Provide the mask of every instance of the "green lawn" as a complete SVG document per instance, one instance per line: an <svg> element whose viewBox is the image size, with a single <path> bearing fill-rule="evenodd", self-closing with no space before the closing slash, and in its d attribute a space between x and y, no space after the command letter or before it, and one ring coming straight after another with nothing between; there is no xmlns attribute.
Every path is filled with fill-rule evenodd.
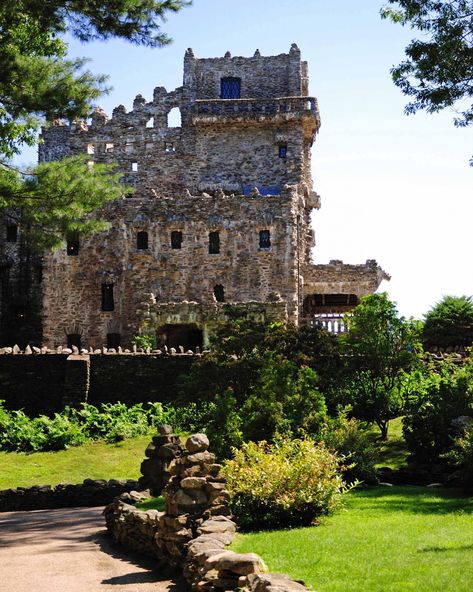
<svg viewBox="0 0 473 592"><path fill-rule="evenodd" d="M470 592L473 588L473 498L456 497L455 492L444 490L415 487L377 487L366 490L353 491L346 495L346 509L327 519L318 527L239 535L231 547L237 552L255 552L262 556L271 571L286 573L303 580L317 592Z"/></svg>
<svg viewBox="0 0 473 592"><path fill-rule="evenodd" d="M380 440L378 427L372 428L373 439L378 453L377 467L386 466L394 469L398 469L407 464L407 459L408 453L407 446L402 433L402 418L400 417L389 422L388 440L384 441Z"/></svg>
<svg viewBox="0 0 473 592"><path fill-rule="evenodd" d="M108 444L101 442L93 442L65 450L54 452L21 453L7 452L0 452L0 489L20 486L43 485L55 485L62 482L81 483L85 478L102 479L137 479L140 474L140 465L144 457L144 452L151 439L150 435L133 438L116 444Z"/></svg>

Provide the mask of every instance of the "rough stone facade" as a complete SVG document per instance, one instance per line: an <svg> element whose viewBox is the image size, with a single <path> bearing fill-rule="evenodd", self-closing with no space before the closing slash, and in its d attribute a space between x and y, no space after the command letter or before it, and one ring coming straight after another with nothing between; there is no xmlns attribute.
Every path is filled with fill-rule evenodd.
<svg viewBox="0 0 473 592"><path fill-rule="evenodd" d="M183 85L169 93L162 87L155 88L152 101L136 95L131 112L118 105L110 118L98 108L89 122L80 121L72 124L57 121L43 131L39 154L40 161L54 160L69 154L88 153L92 162L115 162L123 172L123 181L135 189L129 197L107 205L99 214L110 222L109 231L80 242L72 255L66 248L45 256L42 286L43 342L52 347L64 343L67 335L71 345L90 347L129 345L131 337L141 329L158 333L160 345L193 347L205 344L214 324L225 316L225 302L245 308L251 318L289 320L296 323L314 323L314 310L309 297L328 293L352 308L361 295L374 291L386 275L372 260L361 266L345 266L340 263L317 267L311 264L311 250L315 243L309 213L321 203L311 184L310 150L321 123L316 99L308 95L307 65L295 43L287 54L265 57L257 50L253 57L196 58L190 48L185 55ZM172 127L172 110L180 112L180 125ZM332 304L317 314L338 312Z"/></svg>

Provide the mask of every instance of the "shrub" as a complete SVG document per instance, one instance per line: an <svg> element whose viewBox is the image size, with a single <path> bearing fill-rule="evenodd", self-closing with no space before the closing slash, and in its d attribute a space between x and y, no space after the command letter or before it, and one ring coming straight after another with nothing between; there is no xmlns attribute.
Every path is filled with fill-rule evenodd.
<svg viewBox="0 0 473 592"><path fill-rule="evenodd" d="M456 471L455 476L468 492L473 492L473 422L466 429L463 435L455 440L453 448L447 453L444 456L453 466Z"/></svg>
<svg viewBox="0 0 473 592"><path fill-rule="evenodd" d="M240 449L234 451L234 459L225 461L224 472L228 480L228 486L231 496L231 509L241 527L245 529L272 528L313 524L319 516L332 512L340 504L340 495L345 489L341 475L339 458L322 444L318 444L308 438L292 440L287 438L277 438L273 444L248 442L243 444Z"/></svg>
<svg viewBox="0 0 473 592"><path fill-rule="evenodd" d="M376 453L370 435L355 418L348 419L344 413L340 413L338 417L333 419L329 419L322 430L321 438L327 448L335 453L342 458L345 469L343 473L344 482L350 483L361 481L368 483L377 483L375 466L376 458Z"/></svg>
<svg viewBox="0 0 473 592"><path fill-rule="evenodd" d="M426 347L438 346L442 347L446 347L459 345L468 346L473 343L473 301L472 297L462 296L458 297L452 296L445 296L442 300L433 307L425 316L425 321L423 333L423 337Z"/></svg>
<svg viewBox="0 0 473 592"><path fill-rule="evenodd" d="M452 446L456 433L451 421L461 416L473 416L473 358L469 358L464 365L456 365L447 360L437 366L427 365L422 369L410 374L408 383L405 388L409 391L406 407L406 413L403 420L403 432L408 447L415 460L429 463L438 461L441 454L447 453Z"/></svg>

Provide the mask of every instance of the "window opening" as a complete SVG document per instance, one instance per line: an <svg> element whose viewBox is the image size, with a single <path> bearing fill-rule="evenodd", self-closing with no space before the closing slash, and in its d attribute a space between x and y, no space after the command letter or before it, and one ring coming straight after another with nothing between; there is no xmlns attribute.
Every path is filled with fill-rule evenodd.
<svg viewBox="0 0 473 592"><path fill-rule="evenodd" d="M146 127L149 128L153 128L154 126L154 117L151 117L146 123Z"/></svg>
<svg viewBox="0 0 473 592"><path fill-rule="evenodd" d="M259 248L262 249L268 249L271 247L271 243L270 232L269 230L261 230L259 233Z"/></svg>
<svg viewBox="0 0 473 592"><path fill-rule="evenodd" d="M127 154L131 154L133 151L134 153L134 142L127 142L125 145L125 153Z"/></svg>
<svg viewBox="0 0 473 592"><path fill-rule="evenodd" d="M137 233L137 249L140 250L147 250L148 248L148 232L144 231L141 231Z"/></svg>
<svg viewBox="0 0 473 592"><path fill-rule="evenodd" d="M79 237L77 233L72 233L67 236L66 251L67 255L70 256L77 256L79 252Z"/></svg>
<svg viewBox="0 0 473 592"><path fill-rule="evenodd" d="M18 226L16 225L7 225L6 228L6 241L9 242L13 242L11 243L17 242L18 236Z"/></svg>
<svg viewBox="0 0 473 592"><path fill-rule="evenodd" d="M77 333L69 333L71 334L67 334L67 346L70 350L74 346L78 348L80 351L81 347L81 335Z"/></svg>
<svg viewBox="0 0 473 592"><path fill-rule="evenodd" d="M224 292L224 288L221 284L217 284L219 285L214 286L214 291L213 289L215 300L218 302L223 302L225 301Z"/></svg>
<svg viewBox="0 0 473 592"><path fill-rule="evenodd" d="M220 239L219 232L210 232L209 235L209 254L219 254L220 252Z"/></svg>
<svg viewBox="0 0 473 592"><path fill-rule="evenodd" d="M181 249L182 245L183 236L181 231L172 231L171 234L171 248L174 249Z"/></svg>
<svg viewBox="0 0 473 592"><path fill-rule="evenodd" d="M221 79L220 98L225 99L239 99L241 96L241 79L233 77L226 77Z"/></svg>
<svg viewBox="0 0 473 592"><path fill-rule="evenodd" d="M87 154L92 155L95 153L95 146L92 144L88 144L87 147Z"/></svg>
<svg viewBox="0 0 473 592"><path fill-rule="evenodd" d="M136 162L132 162L131 165L132 172L137 172L138 170L138 163Z"/></svg>
<svg viewBox="0 0 473 592"><path fill-rule="evenodd" d="M170 127L181 127L181 113L179 107L175 107L171 109L167 115L167 126Z"/></svg>
<svg viewBox="0 0 473 592"><path fill-rule="evenodd" d="M283 159L287 158L287 145L280 145L279 148L279 158L283 158Z"/></svg>
<svg viewBox="0 0 473 592"><path fill-rule="evenodd" d="M107 333L107 348L110 349L115 349L116 351L121 344L121 337L119 333Z"/></svg>
<svg viewBox="0 0 473 592"><path fill-rule="evenodd" d="M101 285L102 299L102 311L114 311L114 296L113 292L114 284L105 283Z"/></svg>
<svg viewBox="0 0 473 592"><path fill-rule="evenodd" d="M112 143L106 143L105 145L105 149L106 153L113 153L114 148L114 144Z"/></svg>
<svg viewBox="0 0 473 592"><path fill-rule="evenodd" d="M169 142L166 142L165 145L165 152L168 153L174 153L176 149L175 148L174 144Z"/></svg>

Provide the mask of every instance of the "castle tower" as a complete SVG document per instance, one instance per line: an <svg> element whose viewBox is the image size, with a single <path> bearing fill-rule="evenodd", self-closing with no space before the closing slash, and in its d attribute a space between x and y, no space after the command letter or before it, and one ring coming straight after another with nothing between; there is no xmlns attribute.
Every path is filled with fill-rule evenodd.
<svg viewBox="0 0 473 592"><path fill-rule="evenodd" d="M183 85L170 92L157 86L150 103L138 94L129 113L123 106L115 107L111 118L97 109L90 124L57 125L44 130L39 159L45 161L84 151L97 162L117 162L123 173L123 179L136 190L130 197L106 205L100 213L110 221L110 230L46 256L43 277L44 340L49 345L63 344L67 334L70 344L85 346L129 346L131 337L141 329L156 333L162 345L192 347L205 343L214 326L226 318L229 304L256 321L287 320L297 323L312 323L317 315L344 311L355 305L359 296L375 290L385 275L374 261L362 266L346 266L340 262L314 267L309 256L314 242L309 213L321 204L312 187L310 149L321 123L316 99L308 96L307 62L303 62L298 48L294 43L287 54L263 57L257 49L253 57L232 57L228 51L222 58L198 59L190 48L185 54ZM173 125L175 111L181 122Z"/></svg>

